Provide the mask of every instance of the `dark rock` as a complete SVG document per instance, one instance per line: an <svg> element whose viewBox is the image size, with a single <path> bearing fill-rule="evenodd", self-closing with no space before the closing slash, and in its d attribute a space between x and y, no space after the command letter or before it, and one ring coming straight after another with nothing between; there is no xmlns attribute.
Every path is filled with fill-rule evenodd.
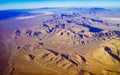
<svg viewBox="0 0 120 75"><path fill-rule="evenodd" d="M83 39L83 35L82 34L78 34L78 36L82 39Z"/></svg>
<svg viewBox="0 0 120 75"><path fill-rule="evenodd" d="M79 65L74 61L75 60L70 59L68 55L62 54L61 55L61 56L72 63L77 66Z"/></svg>
<svg viewBox="0 0 120 75"><path fill-rule="evenodd" d="M85 42L83 41L80 42L82 43L80 44L85 45Z"/></svg>
<svg viewBox="0 0 120 75"><path fill-rule="evenodd" d="M77 66L78 66L78 62L77 64L74 60L70 59L69 60L70 62Z"/></svg>
<svg viewBox="0 0 120 75"><path fill-rule="evenodd" d="M50 27L46 24L43 24L43 27Z"/></svg>
<svg viewBox="0 0 120 75"><path fill-rule="evenodd" d="M61 32L60 35L61 36L65 33Z"/></svg>
<svg viewBox="0 0 120 75"><path fill-rule="evenodd" d="M114 31L117 36L120 36L120 31Z"/></svg>
<svg viewBox="0 0 120 75"><path fill-rule="evenodd" d="M72 15L65 14L61 14L62 20L63 18L64 17L72 17Z"/></svg>
<svg viewBox="0 0 120 75"><path fill-rule="evenodd" d="M68 60L69 57L67 56L69 55L61 54L62 57Z"/></svg>
<svg viewBox="0 0 120 75"><path fill-rule="evenodd" d="M101 20L90 19L94 22L98 22L103 23L103 21Z"/></svg>
<svg viewBox="0 0 120 75"><path fill-rule="evenodd" d="M51 33L54 29L55 28L48 28L47 31L47 33Z"/></svg>
<svg viewBox="0 0 120 75"><path fill-rule="evenodd" d="M92 32L99 32L104 31L102 29L94 27L89 27L89 31Z"/></svg>
<svg viewBox="0 0 120 75"><path fill-rule="evenodd" d="M45 49L49 51L57 56L59 53L55 51L49 49Z"/></svg>
<svg viewBox="0 0 120 75"><path fill-rule="evenodd" d="M104 31L102 29L95 27L92 26L84 23L82 24L78 24L83 26L89 28L89 31L95 33L95 32L99 32Z"/></svg>
<svg viewBox="0 0 120 75"><path fill-rule="evenodd" d="M39 31L35 32L34 32L33 36L37 36L36 37L40 35L41 34L43 34Z"/></svg>
<svg viewBox="0 0 120 75"><path fill-rule="evenodd" d="M105 47L104 50L108 52L109 55L115 59L120 62L120 60L119 56L116 55L112 53L112 51L109 47Z"/></svg>
<svg viewBox="0 0 120 75"><path fill-rule="evenodd" d="M68 35L70 35L69 31L67 34Z"/></svg>
<svg viewBox="0 0 120 75"><path fill-rule="evenodd" d="M44 53L46 54L42 55L42 58L48 57L47 56L51 53Z"/></svg>
<svg viewBox="0 0 120 75"><path fill-rule="evenodd" d="M83 35L87 38L89 38L89 36L87 35Z"/></svg>
<svg viewBox="0 0 120 75"><path fill-rule="evenodd" d="M68 23L72 23L72 21L70 20L65 21Z"/></svg>
<svg viewBox="0 0 120 75"><path fill-rule="evenodd" d="M79 55L84 63L85 62L86 62L85 56L84 58L82 55Z"/></svg>
<svg viewBox="0 0 120 75"><path fill-rule="evenodd" d="M43 46L45 44L43 43L37 43Z"/></svg>
<svg viewBox="0 0 120 75"><path fill-rule="evenodd" d="M82 30L80 31L83 33L86 31Z"/></svg>
<svg viewBox="0 0 120 75"><path fill-rule="evenodd" d="M18 30L15 32L17 36L20 36L21 35L21 31L19 30Z"/></svg>
<svg viewBox="0 0 120 75"><path fill-rule="evenodd" d="M18 46L17 49L20 49L22 47Z"/></svg>
<svg viewBox="0 0 120 75"><path fill-rule="evenodd" d="M111 49L108 47L103 48L106 50L104 51L111 52Z"/></svg>
<svg viewBox="0 0 120 75"><path fill-rule="evenodd" d="M32 59L30 60L34 60L35 56L31 54L27 55Z"/></svg>
<svg viewBox="0 0 120 75"><path fill-rule="evenodd" d="M32 30L26 30L27 37L28 36L30 36L31 38L32 34Z"/></svg>
<svg viewBox="0 0 120 75"><path fill-rule="evenodd" d="M61 24L62 28L65 29L65 24Z"/></svg>
<svg viewBox="0 0 120 75"><path fill-rule="evenodd" d="M60 26L58 23L56 26L55 24L55 28L59 28Z"/></svg>

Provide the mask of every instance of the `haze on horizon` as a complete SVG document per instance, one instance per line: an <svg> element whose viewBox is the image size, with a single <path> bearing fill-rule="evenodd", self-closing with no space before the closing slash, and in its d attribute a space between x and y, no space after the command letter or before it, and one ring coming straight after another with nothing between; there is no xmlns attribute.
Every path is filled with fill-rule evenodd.
<svg viewBox="0 0 120 75"><path fill-rule="evenodd" d="M50 7L112 7L119 8L120 6L120 0L18 0L20 1L16 0L0 0L0 10L9 9L20 9L31 8L35 8Z"/></svg>

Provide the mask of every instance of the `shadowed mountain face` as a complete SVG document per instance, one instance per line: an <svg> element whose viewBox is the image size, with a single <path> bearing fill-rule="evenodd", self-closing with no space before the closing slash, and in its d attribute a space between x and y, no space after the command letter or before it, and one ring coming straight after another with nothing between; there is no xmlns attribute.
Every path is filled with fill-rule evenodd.
<svg viewBox="0 0 120 75"><path fill-rule="evenodd" d="M110 10L102 8L46 8L42 9L43 8L39 9L9 10L0 11L0 15L2 15L0 18L0 27L2 28L0 31L0 35L2 36L0 39L0 62L0 66L3 66L2 68L0 67L0 75L120 75L120 26L118 21L120 21L119 17L120 15L118 12L113 9ZM114 13L116 14L111 16L111 14L115 14Z"/></svg>
<svg viewBox="0 0 120 75"><path fill-rule="evenodd" d="M115 59L120 62L120 60L119 56L116 55L112 53L111 54L111 49L109 47L105 47L105 51L107 51L109 55L110 55ZM119 55L119 49L117 53Z"/></svg>

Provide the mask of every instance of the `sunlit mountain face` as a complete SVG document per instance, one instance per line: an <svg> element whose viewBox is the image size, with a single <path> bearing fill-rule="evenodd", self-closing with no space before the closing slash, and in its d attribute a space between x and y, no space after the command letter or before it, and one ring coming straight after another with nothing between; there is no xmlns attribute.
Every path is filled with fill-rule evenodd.
<svg viewBox="0 0 120 75"><path fill-rule="evenodd" d="M119 8L120 0L100 0L102 1L94 0L53 0L19 0L21 1L15 0L7 0L5 1L1 0L0 3L0 75L120 75L120 12L120 6Z"/></svg>

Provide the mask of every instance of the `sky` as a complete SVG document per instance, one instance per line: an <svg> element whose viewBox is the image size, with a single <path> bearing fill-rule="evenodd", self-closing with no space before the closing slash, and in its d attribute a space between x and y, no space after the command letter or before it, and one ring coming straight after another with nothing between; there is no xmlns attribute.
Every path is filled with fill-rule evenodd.
<svg viewBox="0 0 120 75"><path fill-rule="evenodd" d="M0 0L0 10L7 9L20 9L31 8L35 8L50 7L115 7L119 8L120 6L120 0Z"/></svg>

